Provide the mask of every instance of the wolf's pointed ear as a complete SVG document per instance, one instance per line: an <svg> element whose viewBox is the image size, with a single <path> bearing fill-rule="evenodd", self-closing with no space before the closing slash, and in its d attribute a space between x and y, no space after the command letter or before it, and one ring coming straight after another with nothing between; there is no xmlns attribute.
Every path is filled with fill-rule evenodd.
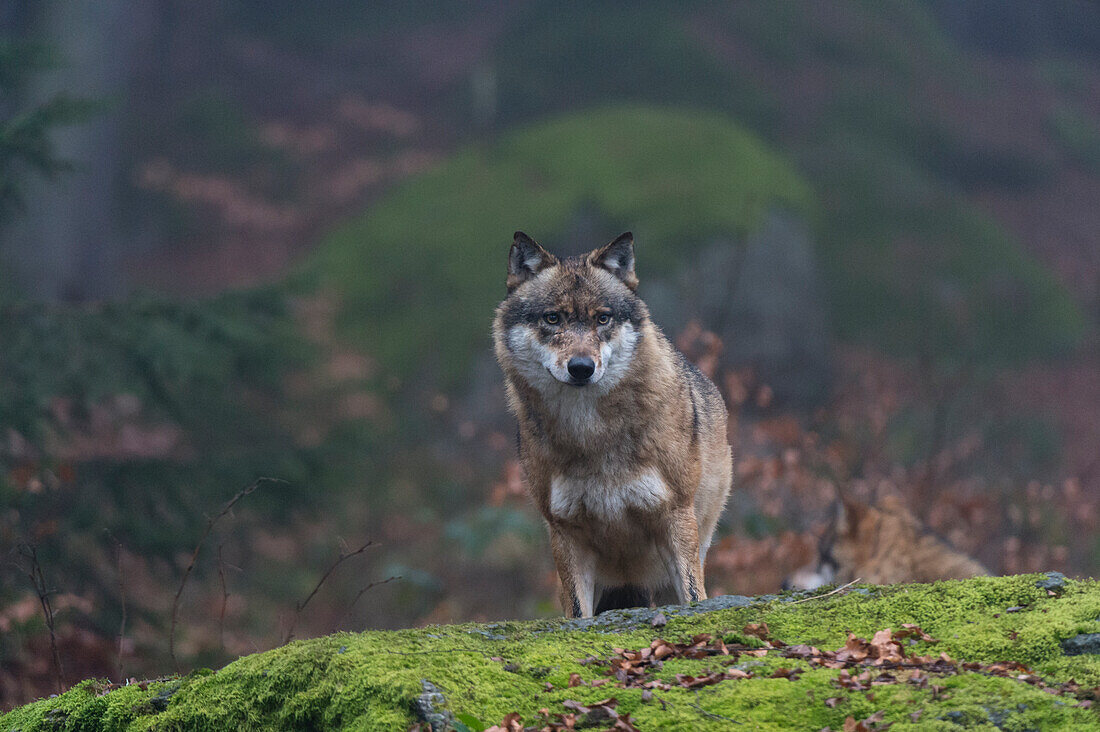
<svg viewBox="0 0 1100 732"><path fill-rule="evenodd" d="M858 530L859 525L870 507L849 495L841 493L836 505L837 515L836 526L838 536L854 533Z"/></svg>
<svg viewBox="0 0 1100 732"><path fill-rule="evenodd" d="M590 265L600 267L608 271L619 279L632 290L636 289L638 281L635 271L634 240L631 232L625 232L608 244L590 254L588 260Z"/></svg>
<svg viewBox="0 0 1100 732"><path fill-rule="evenodd" d="M848 517L848 510L844 500L838 497L833 503L830 508L830 514L827 532L830 536L831 541L835 541L837 537L842 535L847 531Z"/></svg>
<svg viewBox="0 0 1100 732"><path fill-rule="evenodd" d="M509 253L507 288L509 293L528 279L537 275L540 271L557 263L556 258L523 232L517 231L514 235L514 240Z"/></svg>

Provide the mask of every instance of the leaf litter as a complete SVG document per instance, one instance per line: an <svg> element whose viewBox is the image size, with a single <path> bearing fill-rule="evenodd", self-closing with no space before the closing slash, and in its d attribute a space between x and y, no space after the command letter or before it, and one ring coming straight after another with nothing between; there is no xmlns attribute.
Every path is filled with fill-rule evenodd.
<svg viewBox="0 0 1100 732"><path fill-rule="evenodd" d="M867 692L878 686L906 683L931 692L935 698L945 690L931 680L968 672L1017 680L1052 694L1078 697L1078 707L1090 708L1100 696L1100 688L1082 687L1072 679L1061 683L1050 683L1016 660L987 663L957 661L944 652L936 655L907 654L905 645L920 642L931 645L940 642L914 624L904 622L896 632L890 628L877 631L869 640L850 633L843 647L831 652L806 644L789 645L771 636L767 623L749 623L741 631L741 635L758 639L762 646L751 646L701 632L682 644L656 637L649 646L636 650L615 648L604 672L612 679L585 682L576 672L570 675L569 686L601 686L613 680L617 688L642 688L642 703L653 701L655 691L667 691L673 688L698 689L727 681L760 678L785 678L794 682L806 668L784 667L758 672L733 667L741 656L760 658L773 653L808 664L812 668L838 669L840 673L832 683L839 689L849 692ZM563 702L566 712L553 714L547 709L540 709L541 722L533 726L524 726L519 713L508 714L500 724L488 728L486 732L554 732L599 726L612 731L637 730L629 715L616 712L617 700L613 697L587 704L569 700ZM706 669L696 675L677 673L671 681L654 677L668 659L709 659L726 668ZM860 720L848 715L842 728L847 732L878 732L892 725L883 721L886 712L880 711ZM822 702L831 709L844 699L833 696ZM589 657L584 665L595 666L603 662Z"/></svg>

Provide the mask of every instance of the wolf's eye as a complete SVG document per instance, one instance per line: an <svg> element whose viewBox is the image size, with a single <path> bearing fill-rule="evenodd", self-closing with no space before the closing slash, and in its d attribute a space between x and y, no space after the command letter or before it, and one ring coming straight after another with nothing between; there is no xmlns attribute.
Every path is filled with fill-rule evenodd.
<svg viewBox="0 0 1100 732"><path fill-rule="evenodd" d="M606 313L600 313L597 318L597 323L600 325L607 325L611 320L611 316Z"/></svg>
<svg viewBox="0 0 1100 732"><path fill-rule="evenodd" d="M546 323L550 325L555 325L559 324L560 320L560 315L557 313L546 313L543 317Z"/></svg>

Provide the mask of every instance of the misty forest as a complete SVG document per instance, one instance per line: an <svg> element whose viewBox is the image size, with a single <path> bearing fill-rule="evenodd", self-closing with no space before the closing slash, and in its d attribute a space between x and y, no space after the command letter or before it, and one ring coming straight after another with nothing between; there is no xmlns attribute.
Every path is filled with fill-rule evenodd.
<svg viewBox="0 0 1100 732"><path fill-rule="evenodd" d="M780 710L806 706L799 728L1100 728L1100 589L1090 582L1100 562L1100 7L1085 0L793 0L781 2L470 2L7 0L0 12L0 729L59 729L723 729L734 721L781 730ZM719 387L729 413L734 485L704 567L711 612L624 610L613 637L563 615L545 524L528 496L490 332L516 228L566 256L590 251L629 229L636 239L638 291L666 336ZM870 553L892 529L859 519L895 511L915 539L887 552L897 574L879 574L828 549L843 541ZM966 557L994 578L887 588L948 577L922 575L915 543L926 539ZM792 577L826 558L836 566L823 585L785 594ZM257 680L317 667L317 677L261 688Z"/></svg>

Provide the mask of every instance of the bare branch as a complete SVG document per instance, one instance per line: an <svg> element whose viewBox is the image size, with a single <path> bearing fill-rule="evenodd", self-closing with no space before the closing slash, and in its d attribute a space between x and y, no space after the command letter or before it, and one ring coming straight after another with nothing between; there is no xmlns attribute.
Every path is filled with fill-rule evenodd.
<svg viewBox="0 0 1100 732"><path fill-rule="evenodd" d="M56 639L55 626L55 614L49 597L57 591L48 589L37 554L37 548L31 544L24 544L19 547L19 553L31 562L29 568L21 567L30 580L37 595L44 614L46 624L49 632L51 652L56 674L57 690L59 694L64 691L63 670Z"/></svg>
<svg viewBox="0 0 1100 732"><path fill-rule="evenodd" d="M363 554L367 549L377 545L372 541L368 541L354 551L340 553L336 560L331 564L321 577L313 589L306 598L298 603L284 638L283 644L289 643L293 638L295 629L302 612L323 585L338 567L345 561L355 556Z"/></svg>
<svg viewBox="0 0 1100 732"><path fill-rule="evenodd" d="M688 705L696 710L708 718L739 725L744 723L735 719L707 711L699 703L700 698L699 691L695 690L695 702Z"/></svg>
<svg viewBox="0 0 1100 732"><path fill-rule="evenodd" d="M174 638L177 625L180 600L188 580L197 560L200 550L212 531L216 523L223 517L228 514L239 501L256 490L265 483L287 483L281 479L262 477L247 487L238 492L234 497L230 499L216 516L208 518L205 530L195 547L191 557L173 601L171 616L169 643L170 654L177 673L181 670L175 652Z"/></svg>
<svg viewBox="0 0 1100 732"><path fill-rule="evenodd" d="M221 605L219 615L219 636L221 649L225 653L225 620L228 598L228 594L225 573L225 566L222 553L223 544L218 544L218 572L222 596Z"/></svg>
<svg viewBox="0 0 1100 732"><path fill-rule="evenodd" d="M447 649L437 649L418 651L404 651L384 650L386 654L407 656L418 655L428 655L444 653L473 653L480 654L493 661L494 657L491 653L480 649L458 648L449 648Z"/></svg>
<svg viewBox="0 0 1100 732"><path fill-rule="evenodd" d="M121 542L111 533L109 529L105 529L108 537L115 543L116 555L116 571L121 611L121 617L117 639L117 659L119 683L123 683L125 679L123 664L123 646L127 615L123 569L122 564L122 552L123 548Z"/></svg>
<svg viewBox="0 0 1100 732"><path fill-rule="evenodd" d="M341 625L349 618L354 607L363 594L375 587L383 585L393 581L402 579L402 576L391 576L383 580L370 582L368 585L360 589L349 605L341 621Z"/></svg>
<svg viewBox="0 0 1100 732"><path fill-rule="evenodd" d="M804 598L786 603L786 606L797 604L830 596L842 592L858 582L862 581L862 578L856 578L856 579L844 585L838 587L826 593Z"/></svg>

